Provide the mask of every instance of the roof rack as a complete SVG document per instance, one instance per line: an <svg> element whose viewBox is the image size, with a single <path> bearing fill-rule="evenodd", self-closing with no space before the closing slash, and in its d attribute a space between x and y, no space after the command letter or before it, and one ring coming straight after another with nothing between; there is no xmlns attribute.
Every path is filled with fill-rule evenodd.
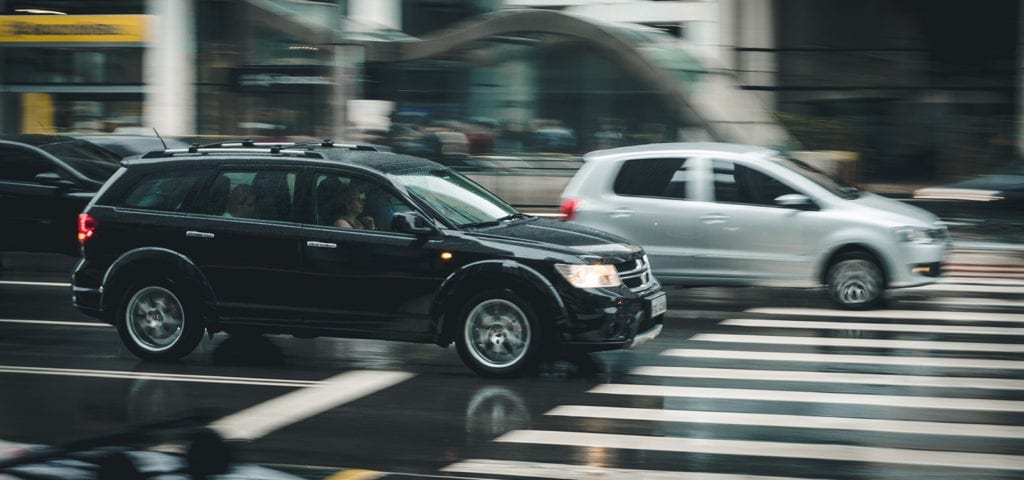
<svg viewBox="0 0 1024 480"><path fill-rule="evenodd" d="M334 149L344 149L356 151L389 151L386 147L370 144L344 143L336 143L330 139L324 139L318 142L257 142L250 139L226 141L205 144L192 144L186 149L170 149L146 153L140 158L164 158L179 154L206 154L215 152L226 153L240 153L238 152L302 155L324 158L317 150Z"/></svg>

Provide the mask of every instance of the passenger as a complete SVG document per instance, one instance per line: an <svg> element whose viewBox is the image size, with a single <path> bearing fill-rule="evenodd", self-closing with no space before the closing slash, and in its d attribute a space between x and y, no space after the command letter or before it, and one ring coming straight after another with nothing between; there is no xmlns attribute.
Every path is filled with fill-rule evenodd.
<svg viewBox="0 0 1024 480"><path fill-rule="evenodd" d="M239 184L233 188L229 195L226 210L223 215L226 217L249 218L253 217L255 213L255 209L256 197L249 185Z"/></svg>
<svg viewBox="0 0 1024 480"><path fill-rule="evenodd" d="M373 217L364 214L365 193L360 189L351 185L342 191L338 207L338 216L334 223L335 227L377 230Z"/></svg>

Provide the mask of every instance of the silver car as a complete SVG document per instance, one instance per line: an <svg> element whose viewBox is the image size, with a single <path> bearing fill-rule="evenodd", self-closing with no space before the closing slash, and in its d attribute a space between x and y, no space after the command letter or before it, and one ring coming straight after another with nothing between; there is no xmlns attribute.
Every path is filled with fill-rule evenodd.
<svg viewBox="0 0 1024 480"><path fill-rule="evenodd" d="M593 152L585 156L585 162L561 193L563 219L617 234L644 246L655 276L666 285L753 285L818 287L824 284L833 300L846 308L867 308L877 305L886 289L934 283L941 274L942 261L950 246L948 231L933 214L901 202L848 187L811 166L773 150L754 146L719 143L671 143L633 146Z"/></svg>

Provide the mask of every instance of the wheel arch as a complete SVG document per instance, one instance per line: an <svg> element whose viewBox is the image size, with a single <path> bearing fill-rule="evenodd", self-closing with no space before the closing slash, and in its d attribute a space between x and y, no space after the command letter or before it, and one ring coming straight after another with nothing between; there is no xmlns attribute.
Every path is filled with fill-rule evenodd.
<svg viewBox="0 0 1024 480"><path fill-rule="evenodd" d="M129 250L116 259L106 271L102 282L103 290L101 301L103 311L115 316L119 299L125 288L129 287L135 279L147 276L162 276L173 282L179 282L198 298L204 310L203 317L210 317L215 300L214 292L206 277L192 260L182 254L168 249L151 247Z"/></svg>
<svg viewBox="0 0 1024 480"><path fill-rule="evenodd" d="M830 267L835 264L838 259L848 254L861 254L869 256L875 263L882 273L883 285L883 289L888 287L891 277L888 264L880 252L868 245L861 243L848 243L837 247L831 252L819 266L816 277L821 285L827 284L827 276Z"/></svg>

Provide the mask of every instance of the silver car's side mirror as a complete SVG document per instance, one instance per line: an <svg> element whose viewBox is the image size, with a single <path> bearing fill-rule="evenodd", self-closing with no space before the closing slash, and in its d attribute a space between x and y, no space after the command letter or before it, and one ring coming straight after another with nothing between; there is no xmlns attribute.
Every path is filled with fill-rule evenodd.
<svg viewBox="0 0 1024 480"><path fill-rule="evenodd" d="M796 193L785 194L775 198L774 200L775 204L782 207L791 208L802 210L806 210L815 209L815 205L810 198L805 195Z"/></svg>

